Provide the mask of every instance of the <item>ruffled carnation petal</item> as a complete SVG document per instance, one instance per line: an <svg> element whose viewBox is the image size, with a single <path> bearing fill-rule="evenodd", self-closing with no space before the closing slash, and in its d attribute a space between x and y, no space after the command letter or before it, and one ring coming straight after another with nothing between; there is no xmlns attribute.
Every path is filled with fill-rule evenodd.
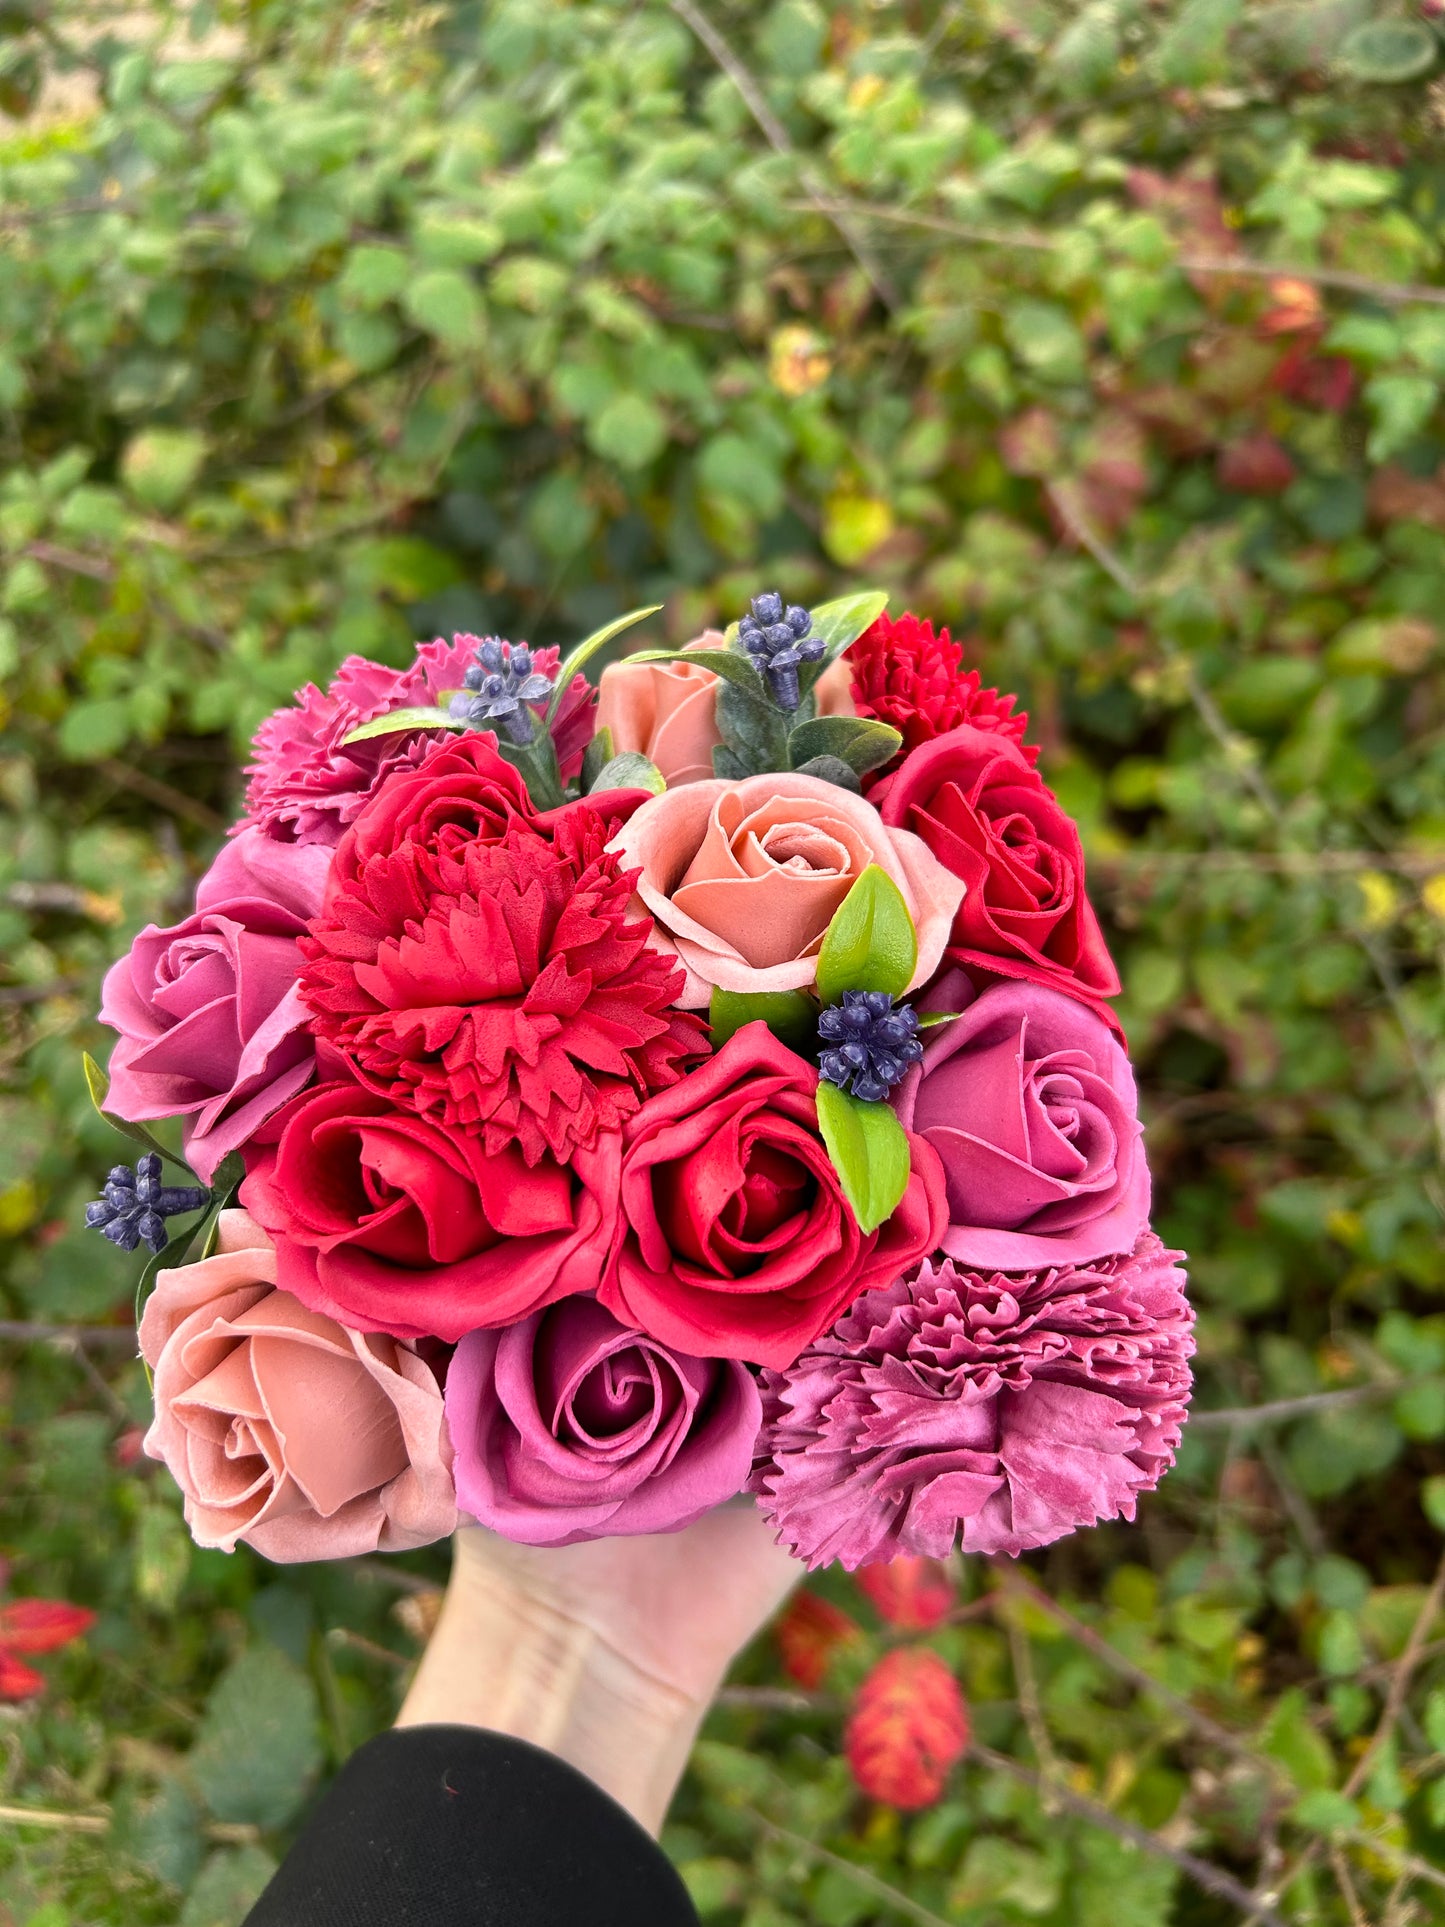
<svg viewBox="0 0 1445 1927"><path fill-rule="evenodd" d="M812 1567L837 1559L850 1568L906 1553L942 1557L953 1551L1017 1554L1109 1517L1133 1518L1138 1495L1153 1488L1171 1463L1187 1411L1193 1338L1180 1255L1147 1231L1129 1254L1017 1276L964 1271L949 1260L864 1296L787 1370L763 1372L764 1426L752 1486L783 1541Z"/></svg>

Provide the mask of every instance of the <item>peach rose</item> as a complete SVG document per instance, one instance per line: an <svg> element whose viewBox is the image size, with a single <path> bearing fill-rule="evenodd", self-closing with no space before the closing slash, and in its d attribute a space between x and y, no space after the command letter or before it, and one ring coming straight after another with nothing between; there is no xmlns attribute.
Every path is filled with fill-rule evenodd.
<svg viewBox="0 0 1445 1927"><path fill-rule="evenodd" d="M456 1507L441 1388L428 1364L398 1339L351 1331L275 1287L276 1254L264 1231L241 1209L221 1213L218 1249L208 1260L159 1273L139 1326L141 1350L154 1372L156 1416L144 1442L147 1455L164 1461L183 1491L187 1523L198 1544L230 1551L243 1539L268 1559L287 1562L410 1549L446 1536L456 1524Z"/></svg>
<svg viewBox="0 0 1445 1927"><path fill-rule="evenodd" d="M608 666L601 675L597 727L611 729L615 753L638 752L650 758L670 787L713 779L712 748L723 741L714 716L718 677L700 665L685 663L641 663L625 660ZM724 649L725 636L710 630L688 644L688 648Z"/></svg>
<svg viewBox="0 0 1445 1927"><path fill-rule="evenodd" d="M940 964L964 887L910 831L887 828L872 805L842 788L800 773L767 773L738 782L695 782L647 800L609 846L640 871L636 891L655 921L653 944L678 957L688 974L679 1004L694 1008L707 1005L713 987L742 992L808 989L815 983L817 955L831 918L862 871L876 863L898 884L918 933L918 963L911 988L928 981Z"/></svg>
<svg viewBox="0 0 1445 1927"><path fill-rule="evenodd" d="M813 691L817 716L829 716L854 717L858 714L852 692L852 673L851 666L846 651L825 669L815 685Z"/></svg>

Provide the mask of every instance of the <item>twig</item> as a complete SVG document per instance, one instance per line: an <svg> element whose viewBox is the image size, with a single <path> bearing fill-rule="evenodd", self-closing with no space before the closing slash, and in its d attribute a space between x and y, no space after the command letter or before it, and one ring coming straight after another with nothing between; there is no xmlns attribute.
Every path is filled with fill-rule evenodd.
<svg viewBox="0 0 1445 1927"><path fill-rule="evenodd" d="M65 882L22 882L9 885L3 892L3 901L10 908L33 913L55 913L94 917L97 908L104 909L106 901L93 892Z"/></svg>
<svg viewBox="0 0 1445 1927"><path fill-rule="evenodd" d="M737 1685L723 1687L716 1697L717 1703L734 1707L761 1711L800 1714L821 1713L835 1714L844 1710L845 1703L839 1697L781 1688Z"/></svg>
<svg viewBox="0 0 1445 1927"><path fill-rule="evenodd" d="M1364 296L1386 305L1445 305L1445 288L1430 285L1381 281L1355 271L1256 260L1244 256L1178 255L1173 264L1183 272L1213 277L1273 280L1287 279ZM788 204L792 212L817 212L835 219L870 220L943 234L975 245L1027 252L1056 253L1068 245L1067 238L1035 230L1008 230L962 223L917 212L836 198Z"/></svg>
<svg viewBox="0 0 1445 1927"><path fill-rule="evenodd" d="M1091 874L1169 869L1219 871L1240 870L1312 877L1319 874L1353 875L1361 871L1377 869L1412 878L1433 875L1445 867L1445 860L1439 852L1348 849L1259 851L1230 849L1192 850L1138 849L1094 854L1090 858Z"/></svg>
<svg viewBox="0 0 1445 1927"><path fill-rule="evenodd" d="M115 581L117 572L113 566L100 559L44 541L31 541L23 552L27 558L43 565L57 568L65 572L108 584Z"/></svg>
<svg viewBox="0 0 1445 1927"><path fill-rule="evenodd" d="M1261 1907L1256 1897L1230 1874L1184 1849L1171 1845L1150 1829L1123 1818L1101 1803L1072 1789L1065 1782L1051 1788L1059 1805L1142 1850L1172 1862L1204 1890L1267 1922L1269 1927L1287 1927L1283 1919L1271 1906ZM1034 1788L1042 1800L1045 1794L1041 1775L1009 1756L975 1742L970 1744L970 1756L991 1770L1000 1772Z"/></svg>
<svg viewBox="0 0 1445 1927"><path fill-rule="evenodd" d="M109 1809L98 1813L79 1813L9 1804L0 1805L0 1821L52 1831L61 1831L97 1835L108 1832L112 1823ZM260 1828L248 1823L209 1822L204 1829L206 1837L214 1843L241 1845L257 1843L261 1837Z"/></svg>
<svg viewBox="0 0 1445 1927"><path fill-rule="evenodd" d="M892 313L899 307L899 295L856 226L846 205L829 200L822 180L808 162L798 155L786 130L753 75L701 9L690 0L669 0L670 7L698 38L735 88L774 152L798 162L799 175L810 197L806 206L825 215L835 227L885 307Z"/></svg>
<svg viewBox="0 0 1445 1927"><path fill-rule="evenodd" d="M112 782L213 834L221 833L228 827L227 820L205 804L160 779L118 760L106 758L94 766Z"/></svg>
<svg viewBox="0 0 1445 1927"><path fill-rule="evenodd" d="M1058 1758L1049 1735L1038 1692L1029 1639L1011 1616L1005 1624L1020 1711L1038 1762L1041 1784L1041 1802L1046 1816L1058 1810L1053 1790L1060 1775Z"/></svg>
<svg viewBox="0 0 1445 1927"><path fill-rule="evenodd" d="M404 1569L389 1565L379 1558L360 1557L351 1561L349 1569L352 1574L409 1594L434 1593L437 1589L435 1581L420 1576Z"/></svg>
<svg viewBox="0 0 1445 1927"><path fill-rule="evenodd" d="M1312 1558L1317 1560L1325 1556L1329 1550L1328 1541L1311 1506L1294 1482L1271 1434L1267 1428L1259 1433L1254 1447L1269 1474L1302 1542Z"/></svg>
<svg viewBox="0 0 1445 1927"><path fill-rule="evenodd" d="M346 1627L333 1627L326 1632L326 1641L332 1645L346 1647L374 1660L398 1669L404 1669L412 1664L411 1658L384 1646Z"/></svg>
<svg viewBox="0 0 1445 1927"><path fill-rule="evenodd" d="M1388 1742L1400 1718L1412 1678L1432 1629L1445 1604L1445 1554L1442 1554L1432 1581L1403 1650L1392 1672L1380 1718L1368 1744L1355 1763L1342 1790L1346 1798L1353 1798L1368 1778L1381 1751Z"/></svg>
<svg viewBox="0 0 1445 1927"><path fill-rule="evenodd" d="M1005 1568L998 1560L989 1563L1002 1580L1001 1590L994 1597L1006 1597L1010 1590L1021 1595L1048 1616L1080 1646L1140 1689L1164 1703L1216 1746L1258 1769L1272 1765L1253 1753L1245 1741L1117 1649L1098 1632L1044 1592L1018 1569Z"/></svg>
<svg viewBox="0 0 1445 1927"><path fill-rule="evenodd" d="M1346 1902L1352 1927L1370 1927L1360 1905L1348 1866L1338 1845L1332 1844L1330 1851L1330 1864L1337 1884Z"/></svg>
<svg viewBox="0 0 1445 1927"><path fill-rule="evenodd" d="M95 1344L107 1347L124 1347L133 1352L138 1348L134 1328L116 1326L55 1324L26 1321L0 1321L0 1340L23 1343L58 1342L80 1346Z"/></svg>
<svg viewBox="0 0 1445 1927"><path fill-rule="evenodd" d="M42 983L0 986L0 1007L20 1007L47 1001L55 997L66 995L81 988L84 980L78 977L58 977Z"/></svg>
<svg viewBox="0 0 1445 1927"><path fill-rule="evenodd" d="M1244 1428L1254 1425L1282 1422L1318 1411L1343 1407L1379 1396L1391 1396L1415 1384L1428 1381L1421 1378L1401 1378L1270 1401L1253 1406L1191 1411L1189 1423L1195 1428Z"/></svg>
<svg viewBox="0 0 1445 1927"><path fill-rule="evenodd" d="M750 1804L742 1804L734 1810L744 1814L773 1839L819 1863L833 1868L880 1901L926 1927L951 1927L947 1921L868 1869L803 1836L781 1826Z"/></svg>

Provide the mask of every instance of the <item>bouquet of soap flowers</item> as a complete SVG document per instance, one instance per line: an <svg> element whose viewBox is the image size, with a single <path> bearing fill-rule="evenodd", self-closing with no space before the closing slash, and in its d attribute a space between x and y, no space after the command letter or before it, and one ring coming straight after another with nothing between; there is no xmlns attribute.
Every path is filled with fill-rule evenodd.
<svg viewBox="0 0 1445 1927"><path fill-rule="evenodd" d="M145 1445L177 1478L197 1541L292 1561L422 1545L468 1517L532 1545L677 1529L746 1491L800 1560L855 1567L903 1553L1018 1552L1133 1509L1171 1463L1190 1394L1191 1321L1179 1258L1149 1228L1150 1186L1128 1053L1109 1001L1120 985L1088 896L1078 829L1040 777L1015 700L983 686L948 633L861 593L807 611L766 592L725 632L583 672L643 610L560 652L465 635L424 644L404 671L354 657L259 729L245 808L181 924L144 930L107 976L100 1019L119 1033L107 1075L86 1060L96 1104L146 1149L111 1175L88 1220L121 1249L149 1246L139 1333L157 1408ZM178 1118L189 1182L147 1124Z"/></svg>

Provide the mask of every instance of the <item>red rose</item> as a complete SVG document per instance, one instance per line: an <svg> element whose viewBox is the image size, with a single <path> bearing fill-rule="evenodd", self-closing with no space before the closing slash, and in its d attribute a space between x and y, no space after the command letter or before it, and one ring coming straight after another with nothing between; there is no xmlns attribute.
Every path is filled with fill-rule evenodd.
<svg viewBox="0 0 1445 1927"><path fill-rule="evenodd" d="M451 1342L476 1329L509 1324L572 1292L595 1289L611 1238L620 1145L614 1134L562 1167L547 1158L529 1167L514 1144L488 1156L477 1138L399 1110L352 1081L325 1083L285 1106L247 1146L242 1201L277 1244L279 1288L349 1327L411 1339L430 1334Z"/></svg>
<svg viewBox="0 0 1445 1927"><path fill-rule="evenodd" d="M513 820L531 821L535 815L522 775L499 755L492 734L472 732L456 737L444 737L430 742L417 768L398 770L377 788L336 849L330 891L353 880L371 856L391 853L408 841L449 853L472 841L490 845L500 840Z"/></svg>
<svg viewBox="0 0 1445 1927"><path fill-rule="evenodd" d="M1095 1005L1119 992L1120 982L1085 889L1083 852L1076 826L1015 744L995 732L964 725L914 751L872 795L885 823L914 830L945 866L965 881L968 891L955 917L949 956L953 961L1057 989Z"/></svg>
<svg viewBox="0 0 1445 1927"><path fill-rule="evenodd" d="M903 1199L892 1217L873 1233L861 1233L817 1129L815 1070L754 1021L678 1085L651 1098L624 1128L620 1210L610 1266L598 1296L615 1316L670 1347L699 1356L733 1358L783 1368L869 1286L889 1282L939 1245L948 1221L941 1165L931 1147L912 1137L913 1171Z"/></svg>

